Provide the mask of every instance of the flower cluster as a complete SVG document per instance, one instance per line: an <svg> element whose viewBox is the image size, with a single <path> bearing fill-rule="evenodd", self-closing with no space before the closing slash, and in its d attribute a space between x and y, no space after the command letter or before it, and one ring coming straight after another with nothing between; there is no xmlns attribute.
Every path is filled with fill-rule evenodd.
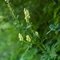
<svg viewBox="0 0 60 60"><path fill-rule="evenodd" d="M27 42L31 42L31 37L30 39L29 35L26 35L26 40ZM22 34L19 33L18 37L19 35L19 40L22 41L24 41L23 38Z"/></svg>
<svg viewBox="0 0 60 60"><path fill-rule="evenodd" d="M30 39L29 35L26 35L26 40L29 42L31 42L31 37Z"/></svg>
<svg viewBox="0 0 60 60"><path fill-rule="evenodd" d="M22 34L19 33L18 37L19 35L19 40L22 41L23 41L23 37Z"/></svg>
<svg viewBox="0 0 60 60"><path fill-rule="evenodd" d="M30 16L29 11L25 8L24 7L24 11L26 23L29 23Z"/></svg>
<svg viewBox="0 0 60 60"><path fill-rule="evenodd" d="M26 23L29 23L30 16L29 11L25 8L24 7L24 11ZM31 42L31 37L28 35L24 36L26 37L26 40L27 42ZM19 37L20 41L24 41L26 41L24 40L23 39L23 38L22 34L19 33ZM36 30L35 32L35 36L39 37L39 34Z"/></svg>

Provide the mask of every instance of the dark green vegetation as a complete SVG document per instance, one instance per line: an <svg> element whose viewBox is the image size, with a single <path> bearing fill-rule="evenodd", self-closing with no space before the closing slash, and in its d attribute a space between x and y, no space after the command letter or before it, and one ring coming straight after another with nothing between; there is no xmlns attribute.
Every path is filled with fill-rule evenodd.
<svg viewBox="0 0 60 60"><path fill-rule="evenodd" d="M9 0L11 1L5 0L7 1L1 0L0 3L0 60L60 60L60 0ZM29 11L26 16L24 16L24 12L23 13L24 8L28 9L27 11ZM26 13L26 9L25 11ZM30 13L30 17L29 15ZM21 37L21 41L20 39ZM27 19L24 19L25 18Z"/></svg>

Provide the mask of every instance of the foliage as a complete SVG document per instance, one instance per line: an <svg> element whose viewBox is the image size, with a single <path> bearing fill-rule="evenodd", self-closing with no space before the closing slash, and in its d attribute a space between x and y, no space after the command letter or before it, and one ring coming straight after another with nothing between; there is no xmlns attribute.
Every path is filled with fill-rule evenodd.
<svg viewBox="0 0 60 60"><path fill-rule="evenodd" d="M60 0L49 0L51 1L46 0L42 1L43 0L39 0L37 1L38 0L31 1L33 0L17 0L19 1L15 0L9 0L11 1L7 0L3 1L1 0L0 18L0 60L60 60Z"/></svg>

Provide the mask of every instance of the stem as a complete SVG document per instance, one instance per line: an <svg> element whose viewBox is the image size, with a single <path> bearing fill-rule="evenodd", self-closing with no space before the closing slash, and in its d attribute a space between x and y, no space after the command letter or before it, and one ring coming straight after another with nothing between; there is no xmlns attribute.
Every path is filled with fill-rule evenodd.
<svg viewBox="0 0 60 60"><path fill-rule="evenodd" d="M12 8L11 8L10 4L8 0L4 1L7 3L8 9L9 9L11 13L13 18L16 20L17 20L17 18L14 13Z"/></svg>

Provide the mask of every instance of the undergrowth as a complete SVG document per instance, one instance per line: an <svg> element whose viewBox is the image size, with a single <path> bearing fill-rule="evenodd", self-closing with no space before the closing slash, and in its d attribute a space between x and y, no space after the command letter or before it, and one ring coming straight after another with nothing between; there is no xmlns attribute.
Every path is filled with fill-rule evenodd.
<svg viewBox="0 0 60 60"><path fill-rule="evenodd" d="M49 30L47 30L46 34L45 34L45 37L43 38L40 37L40 34L38 33L38 31L36 31L33 28L34 27L33 23L30 20L31 17L30 17L30 14L28 9L24 8L23 12L24 12L24 15L25 15L25 19L23 20L23 22L21 22L18 20L18 17L15 14L11 6L10 7L9 0L5 0L5 2L7 3L8 8L10 11L13 19L14 19L13 25L15 26L15 28L18 28L21 31L18 34L19 42L23 44L25 43L25 45L22 48L26 46L27 46L26 49L25 48L23 53L22 52L20 56L18 54L20 54L19 52L20 52L20 49L19 51L18 54L16 54L17 55L17 57L15 56L15 58L13 57L14 56L14 54L12 56L11 60L14 60L16 58L17 60L18 56L19 56L19 59L18 60L60 60L60 23L58 22L58 23L53 23L53 24L51 24L48 26ZM53 19L55 19L55 18L58 19L60 17L59 15L60 13L58 15L54 16L54 18ZM43 34L41 34L43 36ZM23 51L23 49L21 49ZM51 21L52 19L50 20ZM42 28L42 27L41 27ZM18 51L18 50L17 51Z"/></svg>

